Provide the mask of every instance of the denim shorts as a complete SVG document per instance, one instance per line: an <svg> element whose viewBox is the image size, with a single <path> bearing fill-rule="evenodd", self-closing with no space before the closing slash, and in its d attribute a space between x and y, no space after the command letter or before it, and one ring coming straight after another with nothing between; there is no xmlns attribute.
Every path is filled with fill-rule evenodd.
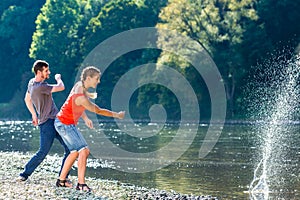
<svg viewBox="0 0 300 200"><path fill-rule="evenodd" d="M80 132L74 124L68 125L63 124L58 118L56 118L54 124L55 128L59 134L62 138L64 142L68 148L70 152L75 152L75 151L79 152L81 150L85 148L88 148L87 142L86 141Z"/></svg>

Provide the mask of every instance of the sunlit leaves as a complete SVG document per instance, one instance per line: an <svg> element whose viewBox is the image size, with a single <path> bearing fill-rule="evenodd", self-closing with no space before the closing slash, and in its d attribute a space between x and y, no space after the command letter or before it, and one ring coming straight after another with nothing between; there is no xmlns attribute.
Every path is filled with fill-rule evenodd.
<svg viewBox="0 0 300 200"><path fill-rule="evenodd" d="M254 7L255 1L247 0L170 0L167 6L161 11L160 16L161 22L157 24L157 27L176 31L191 38L206 48L213 58L219 69L223 77L223 81L227 92L227 97L229 101L233 101L234 94L237 80L242 78L244 70L240 67L244 61L239 51L240 45L242 42L246 26L249 22L258 20L258 16ZM184 61L177 56L171 55L167 52L163 52L159 60L161 63L174 63L182 68L186 68L189 64L184 64ZM181 45L181 41L169 41L165 38L159 41L161 45L170 45L171 42L174 45ZM181 49L179 53L183 53Z"/></svg>

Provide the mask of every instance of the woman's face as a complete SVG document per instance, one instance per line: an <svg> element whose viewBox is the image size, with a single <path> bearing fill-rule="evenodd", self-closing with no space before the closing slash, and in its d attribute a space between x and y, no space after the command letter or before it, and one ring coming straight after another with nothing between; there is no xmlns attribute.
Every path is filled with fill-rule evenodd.
<svg viewBox="0 0 300 200"><path fill-rule="evenodd" d="M97 74L92 77L89 77L89 83L90 87L94 88L98 87L97 86L100 82L100 74Z"/></svg>

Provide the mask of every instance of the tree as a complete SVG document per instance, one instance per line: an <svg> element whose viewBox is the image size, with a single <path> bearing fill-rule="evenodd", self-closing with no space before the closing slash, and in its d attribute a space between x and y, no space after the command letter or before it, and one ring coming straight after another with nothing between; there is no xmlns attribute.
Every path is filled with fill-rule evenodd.
<svg viewBox="0 0 300 200"><path fill-rule="evenodd" d="M170 29L186 35L196 41L208 51L214 60L222 75L224 84L226 90L228 103L228 116L233 117L234 113L234 105L236 86L238 82L243 76L245 70L243 67L243 58L239 51L239 45L243 40L243 33L248 22L259 19L254 8L254 2L250 0L192 0L188 1L180 0L173 0L161 11L160 18L162 22L157 25L160 28ZM170 59L177 59L178 64L178 58L170 57Z"/></svg>
<svg viewBox="0 0 300 200"><path fill-rule="evenodd" d="M110 1L103 6L97 16L91 18L86 29L87 30L84 35L84 39L82 45L85 54L87 54L96 46L107 38L123 31L129 30L133 28L141 26L140 22L142 22L142 20L138 18L140 13L140 7L136 3L136 1L132 0L118 0L116 1Z"/></svg>
<svg viewBox="0 0 300 200"><path fill-rule="evenodd" d="M34 59L43 59L49 62L51 71L54 73L61 73L67 89L58 95L58 104L62 104L69 90L73 84L76 71L83 58L81 53L80 46L83 32L89 17L93 13L91 8L94 1L70 0L65 1L53 0L47 0L41 10L41 12L38 16L36 22L36 30L33 35L33 40L30 49L30 57ZM98 2L94 5L98 6Z"/></svg>
<svg viewBox="0 0 300 200"><path fill-rule="evenodd" d="M98 15L90 19L83 41L82 46L84 51L83 54L86 55L95 47L103 41L108 38L124 31L136 28L143 27L155 26L157 22L159 10L166 4L166 0L155 3L148 1L126 0L118 0L116 1L111 1L102 7ZM153 60L153 56L147 53L149 50L138 50L136 51L130 52L122 56L114 61L105 72L106 75L102 77L102 85L100 93L102 94L103 98L101 98L101 105L108 107L110 106L110 97L114 86L121 76L129 70L141 64L149 62ZM138 103L137 99L131 101L133 110L137 110L136 108ZM140 115L140 112L136 112L136 118L145 116ZM140 98L140 93L138 91L134 98ZM114 49L107 49L108 52Z"/></svg>
<svg viewBox="0 0 300 200"><path fill-rule="evenodd" d="M257 5L258 15L260 16L261 22L264 26L268 36L269 36L274 46L279 49L288 46L295 48L299 44L300 40L300 22L299 24L300 16L300 11L299 13L300 6L300 2L291 0L278 1L272 0L260 0Z"/></svg>
<svg viewBox="0 0 300 200"><path fill-rule="evenodd" d="M68 74L72 75L74 66L67 66L69 60L73 59L77 56L78 48L78 29L79 23L82 18L79 12L80 10L80 6L78 1L61 1L55 0L53 1L47 0L36 20L36 31L33 35L33 39L30 50L30 57L34 59L45 59L50 63L52 71L57 71L63 70L61 73L64 75ZM62 68L61 64L65 64Z"/></svg>
<svg viewBox="0 0 300 200"><path fill-rule="evenodd" d="M33 36L33 41L30 50L30 57L36 59L44 59L49 62L53 73L61 73L63 77L70 76L74 77L81 63L91 50L101 42L112 35L134 28L144 26L155 26L159 9L158 5L162 5L161 3L154 6L148 2L128 0L124 1L103 1L91 0L87 1L79 0L74 1L70 0L61 2L56 0L52 1L48 0L43 7L36 21L37 27L36 31ZM131 54L125 55L116 61L112 67L111 74L108 81L102 80L109 85L105 87L107 91L111 91L118 78L129 69L134 66L135 61L141 57L142 53L137 51ZM68 89L74 80L72 79L65 79L65 83ZM109 102L109 97L108 99L103 102ZM63 93L58 95L67 95ZM108 97L110 95L103 95ZM117 67L124 66L121 68Z"/></svg>
<svg viewBox="0 0 300 200"><path fill-rule="evenodd" d="M20 89L25 86L20 84L23 73L31 70L31 61L28 55L28 51L31 41L31 36L35 29L34 21L38 13L43 1L39 1L35 2L29 0L21 1L8 1L2 0L0 8L0 40L1 44L0 49L1 49L0 54L1 63L0 74L0 84L7 86L4 88L3 86L0 93L4 95L0 95L0 103L5 102L9 102L13 97L16 91ZM15 98L20 98L19 96Z"/></svg>

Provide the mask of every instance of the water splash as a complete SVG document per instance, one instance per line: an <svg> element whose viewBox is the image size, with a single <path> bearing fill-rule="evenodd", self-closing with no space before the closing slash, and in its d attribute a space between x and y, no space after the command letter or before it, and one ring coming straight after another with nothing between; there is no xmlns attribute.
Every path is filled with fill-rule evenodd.
<svg viewBox="0 0 300 200"><path fill-rule="evenodd" d="M254 178L250 185L250 189L249 192L251 196L251 199L255 200L259 200L268 199L269 197L269 187L267 181L267 170L264 168L268 165L263 164L264 160L262 159L259 163L257 167L254 172Z"/></svg>
<svg viewBox="0 0 300 200"><path fill-rule="evenodd" d="M261 159L254 172L254 178L250 185L249 189L250 199L255 200L269 200L270 194L274 193L278 194L283 189L277 187L284 187L285 178L281 175L291 170L288 165L284 165L289 153L285 150L291 145L290 132L290 124L294 119L295 115L297 112L299 97L299 82L300 66L299 57L294 57L288 60L284 55L266 63L264 67L268 69L267 76L263 75L257 96L258 100L254 101L256 107L259 111L257 115L260 119L259 124L258 133L261 138Z"/></svg>

